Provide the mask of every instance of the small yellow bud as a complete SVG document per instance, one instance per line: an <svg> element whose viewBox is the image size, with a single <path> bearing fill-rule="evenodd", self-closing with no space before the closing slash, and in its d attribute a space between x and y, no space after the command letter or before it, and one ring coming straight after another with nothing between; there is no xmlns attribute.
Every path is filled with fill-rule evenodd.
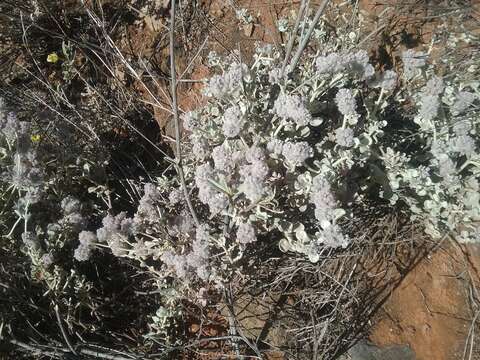
<svg viewBox="0 0 480 360"><path fill-rule="evenodd" d="M42 137L38 134L32 134L31 137L31 141L34 142L39 142L41 138Z"/></svg>
<svg viewBox="0 0 480 360"><path fill-rule="evenodd" d="M47 62L51 63L55 63L58 62L59 58L59 57L56 52L52 52L54 53L49 54L47 58Z"/></svg>

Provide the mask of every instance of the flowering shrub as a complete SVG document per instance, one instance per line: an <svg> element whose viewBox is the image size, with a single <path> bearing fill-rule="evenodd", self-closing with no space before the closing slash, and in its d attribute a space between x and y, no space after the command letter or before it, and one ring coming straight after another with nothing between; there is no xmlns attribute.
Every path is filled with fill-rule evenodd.
<svg viewBox="0 0 480 360"><path fill-rule="evenodd" d="M284 66L283 50L270 45L258 45L251 61L241 63L239 53L223 58L211 52L208 62L214 74L206 81L203 91L208 100L204 106L182 115L182 123L186 136L182 144L182 157L174 165L183 167L184 179L166 170L160 175L121 179L116 183L128 184L129 206L114 191L108 178L94 171L109 163L108 156L85 160L74 152L64 158L38 135L34 123L22 121L0 102L1 191L11 194L12 222L1 219L3 228L9 227L7 237L18 239L32 263L32 273L41 273L50 291L60 294L69 283L77 293L87 294L91 288L87 280L74 269L87 265L101 250L111 252L114 257L133 263L152 276L162 303L152 318L151 333L163 333L173 319L182 315L181 303L185 298L197 304L206 304L205 295L210 289L223 289L237 273L248 279L248 268L266 244L286 254L317 264L326 252L339 253L361 239L349 225L368 215L376 206L394 206L422 224L428 234L435 238L450 235L464 242L479 241L480 216L478 131L480 94L478 81L442 76L426 52L406 50L400 56L403 69L383 69L371 62L367 51L357 48L354 41L341 31L332 39L325 23L320 22L311 48L307 49L296 66ZM70 129L66 132L69 146L75 144L75 133ZM57 140L65 136L59 126L50 135ZM238 16L248 23L255 21L239 11ZM61 178L57 166L67 173ZM473 67L470 72L478 75L478 67ZM68 252L67 260L58 257Z"/></svg>
<svg viewBox="0 0 480 360"><path fill-rule="evenodd" d="M478 237L478 171L476 129L478 118L478 83L462 84L434 75L426 53L407 50L402 54L403 72L399 75L393 70L375 71L365 51L348 49L322 54L309 54L295 71L282 75L280 71L281 53L271 47L259 47L250 66L211 54L211 65L221 68L221 73L212 77L205 86L204 92L210 99L207 105L184 115L184 125L191 133L184 165L188 180L187 186L196 188L199 209L201 204L205 205L202 215L210 230L210 246L223 254L226 262L233 263L232 254L240 254L235 258L240 260L243 249L260 240L277 242L282 251L294 251L307 255L311 261L317 261L324 248L345 248L355 237L341 226L354 216L354 209L364 207L367 202L397 204L415 220L424 221L426 232L435 237L450 234L462 241L476 241ZM183 276L187 267L169 253L169 263ZM407 115L407 100L417 106L416 116ZM403 118L403 124L397 124L390 118L392 109Z"/></svg>
<svg viewBox="0 0 480 360"><path fill-rule="evenodd" d="M187 173L195 175L194 182L199 192L199 200L208 207L213 235L224 238L219 225L226 219L232 229L238 228L236 239L229 234L229 244L241 252L243 247L259 238L278 242L283 251L291 250L306 254L316 262L323 247L346 247L349 242L349 235L343 233L339 224L340 218L348 218L347 209L353 205L339 200L342 187L347 180L337 175L346 172L355 164L365 164L369 158L368 139L374 138L380 133L383 122L365 119L359 127L360 115L357 110L356 90L364 80L374 75L366 52L359 51L343 56L336 53L313 56L301 64L299 70L284 76L279 75L281 55L275 49L259 48L250 69L233 62L229 67L228 60L220 64L227 70L221 75L215 75L205 87L205 94L212 99L205 107L185 116L187 127L192 133L192 151L186 162ZM332 101L332 90L337 109L313 110ZM242 71L236 82L230 82L231 74ZM349 194L359 202L362 193ZM229 84L219 91L218 83ZM203 151L197 151L200 142Z"/></svg>
<svg viewBox="0 0 480 360"><path fill-rule="evenodd" d="M353 208L362 207L366 200L382 204L382 198L399 205L415 220L425 220L425 230L434 237L450 234L463 241L476 241L478 216L478 141L475 137L478 118L478 83L460 84L433 75L434 67L427 64L427 54L407 49L402 55L404 70L400 77L391 69L376 74L364 50L347 50L306 56L297 70L283 76L279 73L281 55L275 49L259 48L250 67L226 61L213 63L225 71L211 78L205 88L205 94L211 98L208 105L184 116L193 140L191 154L185 166L188 174L195 174L194 183L199 192L199 200L209 208L211 229L223 238L220 225L226 219L231 228L238 228L236 240L229 234L230 243L241 251L245 244L259 238L277 242L283 251L296 251L307 255L311 261L317 261L324 247L347 247L353 236L342 229L342 223L353 217ZM417 115L411 117L407 115L404 95L417 106ZM394 124L386 110L393 109L404 118L404 124ZM410 137L415 138L407 150L403 144ZM352 185L349 178L355 176L356 184ZM199 142L202 146L202 152L196 152ZM233 72L238 81L230 81ZM218 83L225 84L220 91Z"/></svg>
<svg viewBox="0 0 480 360"><path fill-rule="evenodd" d="M259 46L250 66L236 61L235 57L221 58L213 53L209 57L210 65L221 70L205 84L204 94L210 99L206 105L183 116L184 127L189 131L183 162L187 188L192 195L193 208L198 212L200 224L196 224L184 198L182 186L175 178L160 178L154 183L146 183L136 212L132 217L124 212L106 215L96 232L83 231L85 226L79 201L67 196L62 202L63 217L58 224L62 226L68 225L79 234L75 257L78 261L86 261L94 249L106 246L117 256L135 259L159 276L161 266L186 284L196 279L221 285L234 271L245 250L259 241L275 242L283 252L295 252L306 255L310 261L317 262L325 248L346 248L356 237L348 231L348 222L373 203L397 204L411 215L413 220L424 219L427 233L437 237L449 231L463 241L475 241L478 206L476 171L475 110L479 89L471 85L449 83L433 73L426 54L407 49L402 56L404 70L399 76L394 70L375 71L366 51L324 42L321 31L317 38L322 52L307 52L297 68L281 72L281 51L271 46ZM7 118L3 127L6 139L13 137L11 121ZM394 124L389 112L394 111L404 118L403 124ZM415 116L407 116L407 100L418 108ZM157 265L150 265L149 258L162 261ZM410 138L410 146L406 148L403 141Z"/></svg>

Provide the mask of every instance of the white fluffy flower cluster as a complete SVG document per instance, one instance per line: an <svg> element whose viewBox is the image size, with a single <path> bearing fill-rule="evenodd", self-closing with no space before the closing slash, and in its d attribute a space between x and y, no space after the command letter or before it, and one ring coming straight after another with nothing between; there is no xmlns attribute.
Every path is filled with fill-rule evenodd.
<svg viewBox="0 0 480 360"><path fill-rule="evenodd" d="M200 136L196 135L192 135L191 141L192 143L192 151L194 155L198 160L202 160L206 158L210 155L210 147L208 142L206 138L200 135Z"/></svg>
<svg viewBox="0 0 480 360"><path fill-rule="evenodd" d="M325 56L321 56L317 57L315 64L318 72L324 74L333 74L341 72L346 72L359 77L362 79L367 79L374 75L375 71L373 67L369 62L368 53L364 50L359 50L354 53L345 52L347 53L331 53Z"/></svg>
<svg viewBox="0 0 480 360"><path fill-rule="evenodd" d="M236 235L237 241L242 244L247 244L256 242L257 240L255 233L255 228L249 223L241 223L238 227Z"/></svg>
<svg viewBox="0 0 480 360"><path fill-rule="evenodd" d="M22 233L22 240L25 245L30 248L34 250L39 250L41 247L40 242L37 235L35 233L27 231Z"/></svg>
<svg viewBox="0 0 480 360"><path fill-rule="evenodd" d="M196 231L195 239L193 241L191 250L187 253L178 255L171 251L164 252L160 259L168 266L173 269L179 278L187 280L195 273L202 280L207 281L212 273L209 264L210 253L209 246L209 229L207 225L200 225Z"/></svg>
<svg viewBox="0 0 480 360"><path fill-rule="evenodd" d="M423 95L432 95L437 96L441 95L444 90L444 84L443 79L437 76L432 76L427 82L425 86L422 90Z"/></svg>
<svg viewBox="0 0 480 360"><path fill-rule="evenodd" d="M163 210L157 205L163 200L160 193L154 184L150 183L146 183L144 186L144 194L140 200L137 211L133 219L136 226L139 228L145 227L151 224L156 222L163 217Z"/></svg>
<svg viewBox="0 0 480 360"><path fill-rule="evenodd" d="M29 123L18 120L16 113L12 112L6 113L0 110L0 134L10 143L15 145L15 151L12 157L13 163L4 167L8 170L4 173L0 173L0 176L24 194L30 204L37 202L40 198L44 177L44 173L39 161L37 151L31 141L31 127Z"/></svg>
<svg viewBox="0 0 480 360"><path fill-rule="evenodd" d="M306 141L296 142L292 142L288 141L283 144L282 149L282 153L285 159L288 164L294 166L292 167L301 166L309 158L310 158L315 154L312 148Z"/></svg>
<svg viewBox="0 0 480 360"><path fill-rule="evenodd" d="M358 115L356 111L356 107L357 107L355 98L352 91L350 89L342 88L337 93L335 97L335 102L341 114L345 116L345 117L356 118Z"/></svg>
<svg viewBox="0 0 480 360"><path fill-rule="evenodd" d="M216 147L212 151L212 158L214 162L215 169L224 172L229 172L233 170L234 163L232 160L233 156L233 152L228 146L226 142Z"/></svg>
<svg viewBox="0 0 480 360"><path fill-rule="evenodd" d="M38 201L40 197L41 188L43 184L44 174L37 157L36 149L30 148L26 151L18 151L18 147L16 152L13 158L14 162L10 167L6 177L12 185L18 189L26 192L31 204Z"/></svg>
<svg viewBox="0 0 480 360"><path fill-rule="evenodd" d="M317 237L317 243L331 247L336 248L340 247L345 248L350 244L350 239L342 233L341 229L337 225L333 225L319 231L316 235Z"/></svg>
<svg viewBox="0 0 480 360"><path fill-rule="evenodd" d="M74 254L74 258L79 261L87 261L90 257L93 249L97 241L97 237L94 232L87 231L83 231L79 233L79 246L75 249Z"/></svg>
<svg viewBox="0 0 480 360"><path fill-rule="evenodd" d="M471 136L467 135L461 135L452 138L449 145L450 145L451 150L467 157L468 158L470 158L475 155L476 151L476 145L475 141Z"/></svg>
<svg viewBox="0 0 480 360"><path fill-rule="evenodd" d="M347 236L345 236L340 228L336 223L337 219L343 214L343 210L339 208L330 184L325 178L320 175L314 178L312 183L310 199L311 203L315 206L315 216L320 225L320 231L316 233L316 240L317 244L326 245L330 247L346 247L350 241Z"/></svg>
<svg viewBox="0 0 480 360"><path fill-rule="evenodd" d="M187 266L186 257L182 255L177 255L170 251L167 251L162 254L161 258L160 258L162 262L175 271L177 277L183 279L187 277Z"/></svg>
<svg viewBox="0 0 480 360"><path fill-rule="evenodd" d="M457 95L456 99L452 107L451 108L453 114L459 114L467 110L474 102L477 98L477 95L471 92L467 91L460 91Z"/></svg>
<svg viewBox="0 0 480 360"><path fill-rule="evenodd" d="M457 120L452 126L453 133L458 136L468 135L472 129L472 125L470 121L466 120Z"/></svg>
<svg viewBox="0 0 480 360"><path fill-rule="evenodd" d="M184 195L182 189L174 189L170 192L169 197L169 204L172 206L174 206L182 202L184 198Z"/></svg>
<svg viewBox="0 0 480 360"><path fill-rule="evenodd" d="M5 113L3 110L0 114L0 131L5 138L9 141L15 141L18 133L24 132L25 128L24 126L22 130L22 124L18 121L17 116L14 112Z"/></svg>
<svg viewBox="0 0 480 360"><path fill-rule="evenodd" d="M335 140L337 144L343 147L349 148L353 146L354 144L354 131L350 128L339 128L335 130Z"/></svg>
<svg viewBox="0 0 480 360"><path fill-rule="evenodd" d="M438 114L440 104L438 96L432 95L422 95L420 102L420 106L418 115L420 119L419 122L420 125L424 124L423 120L430 121L436 118Z"/></svg>
<svg viewBox="0 0 480 360"><path fill-rule="evenodd" d="M133 219L129 218L125 212L122 212L115 216L107 215L102 221L103 227L97 230L96 234L99 242L103 243L107 243L115 256L124 256L128 253L129 245L129 238L134 235L134 224Z"/></svg>
<svg viewBox="0 0 480 360"><path fill-rule="evenodd" d="M242 182L239 188L245 195L247 199L254 203L258 202L265 195L266 191L265 181L269 172L268 166L265 160L265 155L262 149L256 146L253 146L247 150L246 155L247 164L241 167L240 171Z"/></svg>
<svg viewBox="0 0 480 360"><path fill-rule="evenodd" d="M276 156L282 155L283 151L283 147L284 143L282 140L276 138L272 138L274 139L269 140L266 146L267 151Z"/></svg>
<svg viewBox="0 0 480 360"><path fill-rule="evenodd" d="M70 226L75 229L79 229L85 224L85 220L81 212L81 202L77 199L72 196L66 196L61 202L61 206L63 214L63 218L58 222L65 226Z"/></svg>
<svg viewBox="0 0 480 360"><path fill-rule="evenodd" d="M245 123L245 116L237 105L233 105L225 110L223 117L223 131L224 135L228 138L233 138L239 135Z"/></svg>
<svg viewBox="0 0 480 360"><path fill-rule="evenodd" d="M321 224L325 225L321 227L327 227L329 226L324 224L328 224L333 223L335 219L334 212L337 206L337 202L332 192L331 186L327 180L323 176L319 175L314 178L312 183L310 199L311 203L315 206L315 217Z"/></svg>
<svg viewBox="0 0 480 360"><path fill-rule="evenodd" d="M220 75L214 75L209 81L207 85L204 89L205 94L210 97L221 98L228 96L234 95L241 87L244 81L248 75L248 67L244 64L232 63L227 71Z"/></svg>
<svg viewBox="0 0 480 360"><path fill-rule="evenodd" d="M397 83L397 79L398 77L396 72L392 70L387 70L381 74L377 75L373 80L369 81L369 86L375 88L380 88L384 90L385 91L393 91Z"/></svg>
<svg viewBox="0 0 480 360"><path fill-rule="evenodd" d="M48 268L52 266L54 264L55 260L54 256L53 255L49 253L44 253L46 254L43 254L40 260L41 264L46 268Z"/></svg>
<svg viewBox="0 0 480 360"><path fill-rule="evenodd" d="M223 211L228 205L229 201L228 196L215 186L213 183L216 177L213 169L209 163L205 163L197 168L195 174L195 182L199 192L198 196L200 201L205 204L209 206L209 209L212 215L217 214Z"/></svg>
<svg viewBox="0 0 480 360"><path fill-rule="evenodd" d="M274 106L274 111L280 118L293 120L298 126L306 126L311 120L311 114L307 109L303 100L299 96L295 95L289 95L281 92L275 101Z"/></svg>
<svg viewBox="0 0 480 360"><path fill-rule="evenodd" d="M416 121L420 126L423 130L428 129L432 127L432 120L438 116L440 109L441 104L440 97L443 91L444 87L443 80L437 76L433 76L428 80L426 84L422 89L420 95L419 110L418 115Z"/></svg>
<svg viewBox="0 0 480 360"><path fill-rule="evenodd" d="M345 67L343 58L340 54L336 53L331 53L325 56L321 56L317 57L316 62L316 68L319 73L336 73L342 71Z"/></svg>

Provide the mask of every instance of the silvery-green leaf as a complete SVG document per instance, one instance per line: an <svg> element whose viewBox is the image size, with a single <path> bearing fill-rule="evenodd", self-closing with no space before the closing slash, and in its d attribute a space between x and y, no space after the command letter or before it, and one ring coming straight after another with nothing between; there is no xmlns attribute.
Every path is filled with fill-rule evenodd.
<svg viewBox="0 0 480 360"><path fill-rule="evenodd" d="M320 225L324 230L328 228L332 225L328 220L324 219L321 222L320 220Z"/></svg>
<svg viewBox="0 0 480 360"><path fill-rule="evenodd" d="M334 217L335 219L339 219L340 218L346 214L346 211L344 209L340 208L336 208L334 211Z"/></svg>
<svg viewBox="0 0 480 360"><path fill-rule="evenodd" d="M303 230L300 230L295 232L295 236L298 241L303 244L306 244L310 242L310 238L307 233Z"/></svg>
<svg viewBox="0 0 480 360"><path fill-rule="evenodd" d="M255 212L256 220L268 220L268 219L270 216L268 212L264 211L259 207L257 207Z"/></svg>
<svg viewBox="0 0 480 360"><path fill-rule="evenodd" d="M345 75L341 73L337 73L332 79L330 83L330 85L332 85L336 83L337 81L341 80L344 76Z"/></svg>
<svg viewBox="0 0 480 360"><path fill-rule="evenodd" d="M291 247L290 242L286 239L284 238L279 241L279 248L282 252L286 252L291 251Z"/></svg>
<svg viewBox="0 0 480 360"><path fill-rule="evenodd" d="M414 205L413 204L410 208L413 213L420 214L422 211L418 206Z"/></svg>
<svg viewBox="0 0 480 360"><path fill-rule="evenodd" d="M313 262L311 263L316 263L318 262L320 257L318 253L310 250L309 252L308 250L308 255L309 261Z"/></svg>
<svg viewBox="0 0 480 360"><path fill-rule="evenodd" d="M308 137L310 134L310 128L306 126L304 127L302 127L299 134L300 134L301 137Z"/></svg>
<svg viewBox="0 0 480 360"><path fill-rule="evenodd" d="M369 134L363 133L358 138L362 146L370 146L373 142L373 141Z"/></svg>
<svg viewBox="0 0 480 360"><path fill-rule="evenodd" d="M316 117L317 118L312 118L311 122L310 120L310 125L314 127L320 126L323 122L324 120L322 118Z"/></svg>

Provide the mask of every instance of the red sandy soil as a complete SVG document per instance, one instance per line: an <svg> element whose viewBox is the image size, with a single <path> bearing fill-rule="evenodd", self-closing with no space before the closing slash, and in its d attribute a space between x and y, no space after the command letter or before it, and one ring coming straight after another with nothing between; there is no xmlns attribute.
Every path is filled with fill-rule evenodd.
<svg viewBox="0 0 480 360"><path fill-rule="evenodd" d="M429 255L416 266L393 292L378 314L371 332L371 341L379 346L385 346L397 344L408 344L415 352L418 360L451 360L462 359L465 344L474 314L471 308L472 304L470 297L470 286L473 285L480 289L480 246L461 246L453 244L448 244ZM480 349L477 345L476 354L472 359L480 359Z"/></svg>

